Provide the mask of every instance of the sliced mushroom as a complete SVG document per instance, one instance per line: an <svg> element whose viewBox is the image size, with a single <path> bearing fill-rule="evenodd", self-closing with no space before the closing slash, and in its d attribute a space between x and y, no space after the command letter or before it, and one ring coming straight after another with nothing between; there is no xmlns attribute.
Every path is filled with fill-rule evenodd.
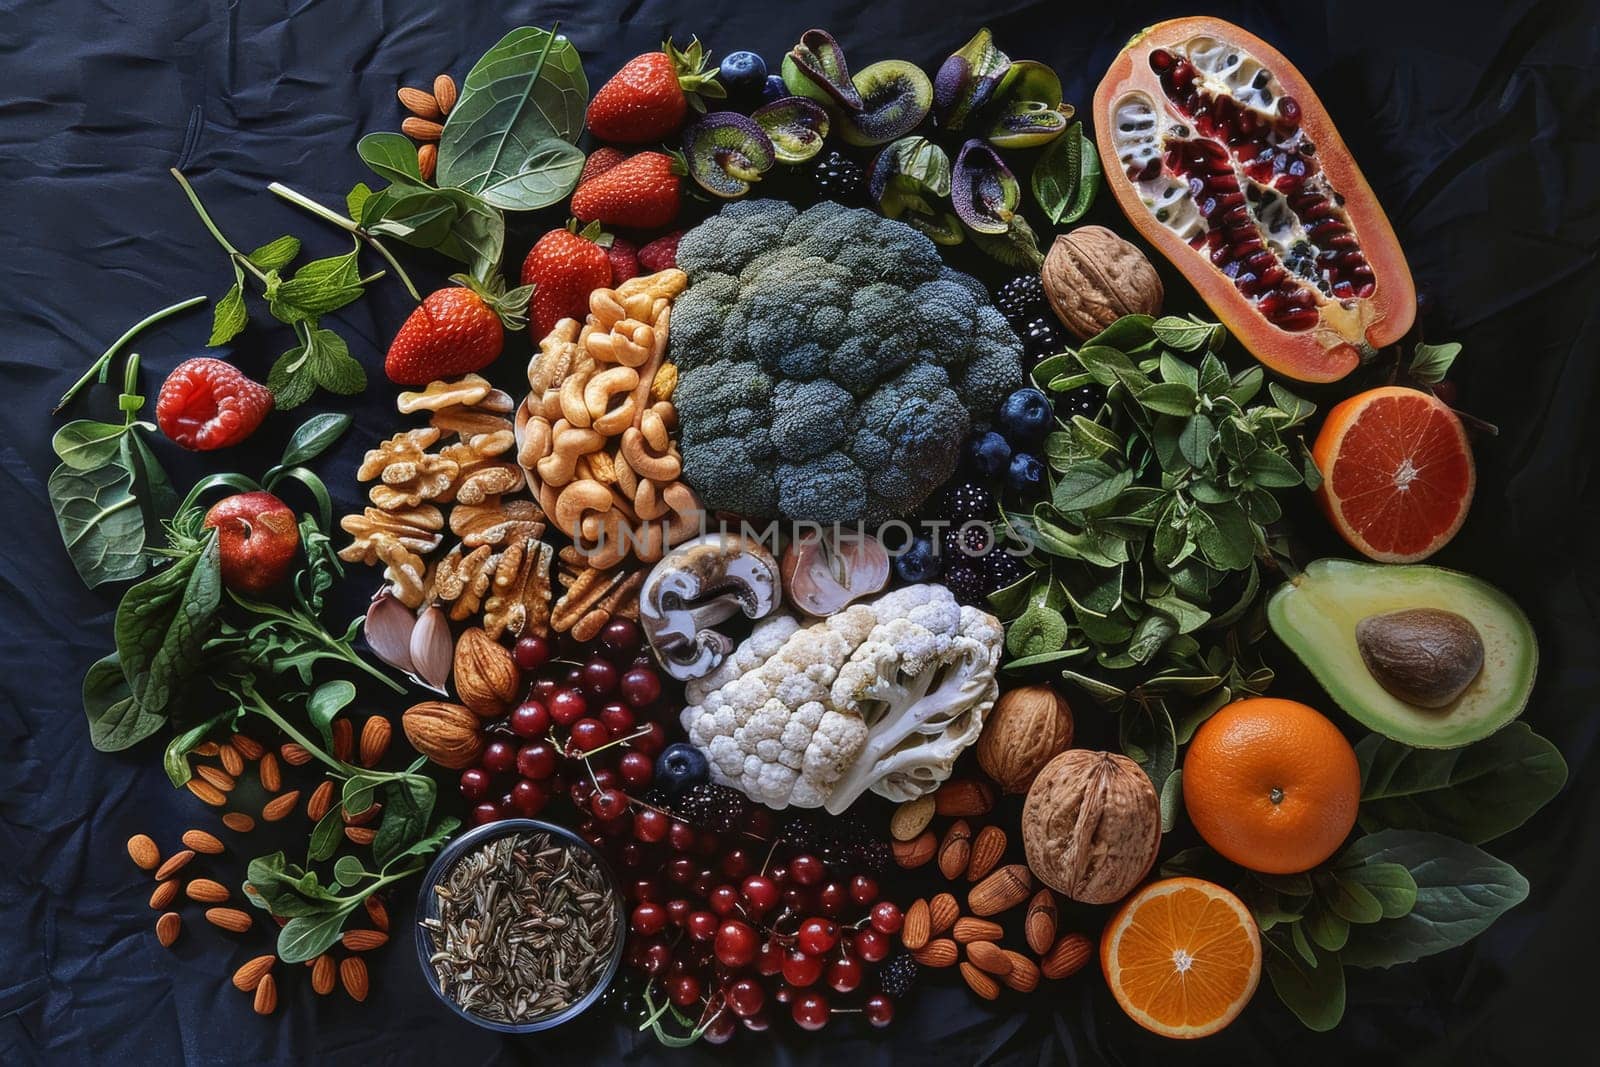
<svg viewBox="0 0 1600 1067"><path fill-rule="evenodd" d="M826 617L837 613L854 601L877 592L887 584L890 567L889 556L878 540L870 534L835 530L826 532L810 531L790 542L783 555L783 586L792 602L809 616Z"/></svg>
<svg viewBox="0 0 1600 1067"><path fill-rule="evenodd" d="M739 612L753 620L769 615L782 600L779 568L771 553L756 540L737 534L713 533L688 541L669 552L653 568L639 592L640 622L657 658L669 675L682 681L705 676L718 667L734 647L734 642L714 628Z"/></svg>

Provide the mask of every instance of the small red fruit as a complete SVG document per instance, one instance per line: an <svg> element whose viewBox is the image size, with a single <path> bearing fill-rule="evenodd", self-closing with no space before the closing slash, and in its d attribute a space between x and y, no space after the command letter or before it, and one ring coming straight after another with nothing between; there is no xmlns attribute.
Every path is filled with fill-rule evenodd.
<svg viewBox="0 0 1600 1067"><path fill-rule="evenodd" d="M218 359L201 357L187 360L174 369L162 385L157 401L156 420L163 433L178 445L191 450L208 451L239 443L254 432L274 406L274 399L267 387L248 378L233 365Z"/></svg>
<svg viewBox="0 0 1600 1067"><path fill-rule="evenodd" d="M384 370L393 383L405 385L424 385L435 380L475 372L492 364L502 351L505 330L521 328L530 293L524 288L501 295L490 294L462 275L455 276L463 285L434 291L405 321L389 347Z"/></svg>
<svg viewBox="0 0 1600 1067"><path fill-rule="evenodd" d="M588 156L580 173L577 186L581 186L586 182L613 168L627 158L627 154L614 147L602 146L597 148Z"/></svg>
<svg viewBox="0 0 1600 1067"><path fill-rule="evenodd" d="M644 271L655 272L675 268L677 250L684 231L678 230L651 241L638 251L638 264Z"/></svg>
<svg viewBox="0 0 1600 1067"><path fill-rule="evenodd" d="M637 245L625 238L614 236L610 246L606 251L611 268L611 287L617 287L640 274Z"/></svg>
<svg viewBox="0 0 1600 1067"><path fill-rule="evenodd" d="M586 121L592 135L602 140L636 144L660 140L679 130L690 108L689 93L718 98L726 96L713 71L705 71L703 48L696 39L683 51L676 49L669 39L660 52L647 53L630 60L598 90L587 108Z"/></svg>
<svg viewBox="0 0 1600 1067"><path fill-rule="evenodd" d="M674 160L666 154L652 151L639 153L577 189L572 199L572 213L584 222L597 221L607 225L651 229L670 225L679 214L681 180Z"/></svg>
<svg viewBox="0 0 1600 1067"><path fill-rule="evenodd" d="M585 228L581 234L568 229L556 229L545 234L530 250L521 267L520 281L523 286L534 286L528 311L534 338L544 338L562 318L581 320L587 315L590 293L612 283L612 265L605 250L595 240L602 235L596 225Z"/></svg>
<svg viewBox="0 0 1600 1067"><path fill-rule="evenodd" d="M203 526L217 530L221 577L225 586L239 592L259 594L271 589L287 576L300 544L298 525L294 512L272 493L258 491L229 496L215 504L206 514Z"/></svg>

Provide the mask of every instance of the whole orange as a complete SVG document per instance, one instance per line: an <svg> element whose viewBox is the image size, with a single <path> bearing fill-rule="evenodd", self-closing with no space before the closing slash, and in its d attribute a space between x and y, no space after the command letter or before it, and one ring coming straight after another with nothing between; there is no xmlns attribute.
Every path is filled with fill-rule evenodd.
<svg viewBox="0 0 1600 1067"><path fill-rule="evenodd" d="M1330 857L1348 836L1356 820L1361 787L1359 764L1352 747L1332 721L1304 704L1281 699L1253 698L1227 705L1201 726L1193 738L1183 764L1182 786L1187 813L1204 840L1222 856L1256 872L1285 875L1310 869Z"/></svg>

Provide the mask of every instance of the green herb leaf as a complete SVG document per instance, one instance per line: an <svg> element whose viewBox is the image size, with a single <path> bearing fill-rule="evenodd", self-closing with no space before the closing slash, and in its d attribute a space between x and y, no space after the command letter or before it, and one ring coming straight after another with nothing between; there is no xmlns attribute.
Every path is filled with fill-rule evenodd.
<svg viewBox="0 0 1600 1067"><path fill-rule="evenodd" d="M372 846L374 861L384 868L413 842L426 834L435 804L436 786L432 779L419 775L407 775L390 782L383 791L384 805L381 820Z"/></svg>
<svg viewBox="0 0 1600 1067"><path fill-rule="evenodd" d="M227 344L248 326L248 313L245 301L242 283L236 282L214 305L212 330L207 342L208 347L215 347Z"/></svg>
<svg viewBox="0 0 1600 1067"><path fill-rule="evenodd" d="M313 416L301 424L290 437L280 462L280 466L287 467L302 465L316 458L337 442L353 422L352 416L340 413L322 413Z"/></svg>
<svg viewBox="0 0 1600 1067"><path fill-rule="evenodd" d="M1316 1032L1326 1032L1335 1028L1342 1018L1346 1002L1344 970L1338 955L1315 956L1316 965L1309 964L1287 943L1292 937L1275 932L1262 938L1265 951L1264 966L1276 995L1307 1028Z"/></svg>
<svg viewBox="0 0 1600 1067"><path fill-rule="evenodd" d="M334 855L343 839L343 806L335 805L318 821L311 834L308 843L308 862L322 862Z"/></svg>
<svg viewBox="0 0 1600 1067"><path fill-rule="evenodd" d="M219 552L216 536L210 533L199 550L180 557L152 577L130 588L119 603L114 626L117 650L134 699L146 708L157 711L169 706L200 662L201 647L210 633L221 597Z"/></svg>
<svg viewBox="0 0 1600 1067"><path fill-rule="evenodd" d="M1075 465L1064 473L1057 483L1053 496L1053 504L1063 512L1083 511L1103 505L1115 499L1133 480L1133 472L1128 470L1116 471L1100 460L1089 460Z"/></svg>
<svg viewBox="0 0 1600 1067"><path fill-rule="evenodd" d="M421 174L415 144L403 134L392 132L375 132L363 136L357 143L357 155L377 175L396 185L426 187ZM351 208L351 218L363 219L362 208L371 192L368 188L366 197L353 190L351 195L358 203L347 197L347 203ZM366 189L365 185L358 185L355 189Z"/></svg>
<svg viewBox="0 0 1600 1067"><path fill-rule="evenodd" d="M1393 919L1405 916L1414 908L1417 897L1417 885L1409 870L1400 863L1367 862L1356 866L1334 868L1332 873L1342 884L1360 886L1378 902L1381 918Z"/></svg>
<svg viewBox="0 0 1600 1067"><path fill-rule="evenodd" d="M300 406L314 395L319 386L335 394L350 395L364 390L367 380L365 370L350 354L343 338L338 333L312 325L304 328L306 340L298 347L288 351L275 362L268 375L267 386L273 392L276 407L285 410Z"/></svg>
<svg viewBox="0 0 1600 1067"><path fill-rule="evenodd" d="M1288 425L1295 425L1310 417L1315 411L1315 405L1300 398L1276 382L1272 382L1268 384L1269 393L1275 405L1288 415Z"/></svg>
<svg viewBox="0 0 1600 1067"><path fill-rule="evenodd" d="M128 429L127 425L84 420L75 420L60 427L52 437L52 448L65 467L78 471L87 471L106 465L118 456L120 449L120 439Z"/></svg>
<svg viewBox="0 0 1600 1067"><path fill-rule="evenodd" d="M1101 180L1101 168L1098 153L1079 122L1074 122L1047 147L1035 164L1031 179L1033 194L1041 209L1053 225L1068 225L1083 217L1093 204Z"/></svg>
<svg viewBox="0 0 1600 1067"><path fill-rule="evenodd" d="M1407 370L1410 377L1419 382L1427 384L1436 384L1445 378L1453 363L1463 349L1459 342L1451 342L1441 345L1432 345L1420 342L1416 346Z"/></svg>
<svg viewBox="0 0 1600 1067"><path fill-rule="evenodd" d="M1164 344L1184 352L1195 352L1206 348L1212 337L1217 324L1203 322L1192 317L1165 316L1156 320L1153 325L1155 336Z"/></svg>
<svg viewBox="0 0 1600 1067"><path fill-rule="evenodd" d="M279 932L276 951L280 959L287 964L302 963L314 959L329 949L338 941L348 917L353 910L353 905L291 918Z"/></svg>
<svg viewBox="0 0 1600 1067"><path fill-rule="evenodd" d="M1517 828L1559 793L1567 779L1568 769L1557 748L1521 722L1515 722L1484 739L1461 749L1418 750L1375 734L1365 737L1355 748L1362 770L1363 785L1360 821L1370 831L1385 827L1439 832L1478 845Z"/></svg>
<svg viewBox="0 0 1600 1067"><path fill-rule="evenodd" d="M246 256L250 262L263 271L280 270L289 265L300 252L301 246L299 239L291 235L285 235L255 249Z"/></svg>
<svg viewBox="0 0 1600 1067"><path fill-rule="evenodd" d="M438 184L463 189L504 210L535 210L562 200L574 187L586 158L574 144L582 128L588 88L578 52L569 40L539 28L525 27L510 32L475 64L464 82L462 94L450 114L440 143L437 176Z"/></svg>
<svg viewBox="0 0 1600 1067"><path fill-rule="evenodd" d="M225 712L193 726L172 738L163 753L163 767L175 789L181 787L194 776L187 757L216 727L229 713Z"/></svg>
<svg viewBox="0 0 1600 1067"><path fill-rule="evenodd" d="M1006 645L1008 653L1014 657L1034 657L1061 650L1066 641L1068 632L1067 623L1058 610L1036 601L1029 606L1006 630Z"/></svg>
<svg viewBox="0 0 1600 1067"><path fill-rule="evenodd" d="M82 694L85 711L89 723L91 742L99 751L119 751L127 748L158 731L167 722L163 711L147 709L134 698L118 656L113 652L94 663L86 674L82 685Z"/></svg>
<svg viewBox="0 0 1600 1067"><path fill-rule="evenodd" d="M346 196L347 215L354 220L361 220L365 203L373 194L373 190L365 183L357 183Z"/></svg>
<svg viewBox="0 0 1600 1067"><path fill-rule="evenodd" d="M359 859L352 855L343 855L335 862L333 872L335 880L343 887L349 888L358 884L367 876L367 872Z"/></svg>
<svg viewBox="0 0 1600 1067"><path fill-rule="evenodd" d="M361 276L357 262L358 248L343 255L314 260L299 268L293 276L268 291L269 310L280 321L291 324L310 321L353 302L362 295Z"/></svg>
<svg viewBox="0 0 1600 1067"><path fill-rule="evenodd" d="M332 744L331 724L341 711L352 703L356 696L356 688L350 681L337 679L319 685L307 699L305 708L308 721L321 735L325 743ZM364 810L357 808L351 810Z"/></svg>
<svg viewBox="0 0 1600 1067"><path fill-rule="evenodd" d="M1216 433L1215 425L1206 414L1196 413L1187 418L1177 439L1178 451L1190 466L1197 469L1203 469L1208 466L1210 459L1209 450Z"/></svg>
<svg viewBox="0 0 1600 1067"><path fill-rule="evenodd" d="M1197 399L1196 391L1183 383L1173 382L1162 382L1145 387L1136 393L1139 403L1147 409L1160 413L1186 417L1195 411Z"/></svg>
<svg viewBox="0 0 1600 1067"><path fill-rule="evenodd" d="M119 461L86 470L77 470L65 465L58 466L48 480L48 492L64 546L79 576L88 587L134 578L144 573L149 563L144 555L145 529L138 501L133 494L133 476Z"/></svg>

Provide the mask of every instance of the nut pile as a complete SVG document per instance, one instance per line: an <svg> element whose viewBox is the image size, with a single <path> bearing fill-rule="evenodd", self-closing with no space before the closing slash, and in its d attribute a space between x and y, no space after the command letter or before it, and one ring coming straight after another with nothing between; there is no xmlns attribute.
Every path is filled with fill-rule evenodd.
<svg viewBox="0 0 1600 1067"><path fill-rule="evenodd" d="M401 87L397 92L399 102L410 115L401 122L401 132L419 143L417 158L419 170L424 181L432 181L437 166L438 152L437 143L443 135L444 121L452 110L458 97L457 85L448 74L439 74L433 81L431 90L412 87Z"/></svg>

